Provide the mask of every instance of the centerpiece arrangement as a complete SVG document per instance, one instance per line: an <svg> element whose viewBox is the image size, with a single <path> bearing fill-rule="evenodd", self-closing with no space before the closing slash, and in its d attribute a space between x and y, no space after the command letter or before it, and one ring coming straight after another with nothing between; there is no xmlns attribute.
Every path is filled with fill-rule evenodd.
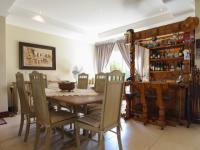
<svg viewBox="0 0 200 150"><path fill-rule="evenodd" d="M69 92L73 90L75 87L75 82L65 81L60 81L62 82L58 82L59 88L60 89L63 91L69 91Z"/></svg>

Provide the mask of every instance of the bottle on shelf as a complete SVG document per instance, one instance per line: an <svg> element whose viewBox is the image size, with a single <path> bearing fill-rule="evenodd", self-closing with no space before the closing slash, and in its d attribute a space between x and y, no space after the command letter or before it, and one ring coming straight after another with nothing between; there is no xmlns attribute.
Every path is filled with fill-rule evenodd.
<svg viewBox="0 0 200 150"><path fill-rule="evenodd" d="M153 55L153 58L156 59L156 53L154 51Z"/></svg>
<svg viewBox="0 0 200 150"><path fill-rule="evenodd" d="M157 59L157 52L154 52L154 59Z"/></svg>
<svg viewBox="0 0 200 150"><path fill-rule="evenodd" d="M154 71L154 63L151 63L150 66L150 71Z"/></svg>
<svg viewBox="0 0 200 150"><path fill-rule="evenodd" d="M158 71L161 71L161 63L159 61L158 66Z"/></svg>
<svg viewBox="0 0 200 150"><path fill-rule="evenodd" d="M160 52L157 53L157 58L160 59L161 55L160 57Z"/></svg>
<svg viewBox="0 0 200 150"><path fill-rule="evenodd" d="M183 51L180 47L179 54L178 52L179 57L182 57L183 55Z"/></svg>
<svg viewBox="0 0 200 150"><path fill-rule="evenodd" d="M173 63L171 63L170 66L170 71L174 71L175 69L175 67Z"/></svg>
<svg viewBox="0 0 200 150"><path fill-rule="evenodd" d="M163 71L163 62L161 62L160 65L160 71Z"/></svg>

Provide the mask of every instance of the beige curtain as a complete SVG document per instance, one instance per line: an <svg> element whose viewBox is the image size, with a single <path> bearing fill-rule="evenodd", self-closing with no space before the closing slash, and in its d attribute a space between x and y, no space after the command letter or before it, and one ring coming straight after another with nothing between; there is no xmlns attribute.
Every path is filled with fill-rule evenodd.
<svg viewBox="0 0 200 150"><path fill-rule="evenodd" d="M108 43L104 44L100 44L96 45L96 52L95 50L96 55L96 59L97 71L98 73L103 72L103 70L106 66L107 65L109 60L114 47L114 43Z"/></svg>
<svg viewBox="0 0 200 150"><path fill-rule="evenodd" d="M116 42L118 46L123 58L125 61L128 67L130 68L130 43L129 45L125 44L125 41L123 40L119 40Z"/></svg>
<svg viewBox="0 0 200 150"><path fill-rule="evenodd" d="M139 77L143 80L141 81L149 81L149 49L143 47L138 45L135 45L135 68L136 72L141 76Z"/></svg>

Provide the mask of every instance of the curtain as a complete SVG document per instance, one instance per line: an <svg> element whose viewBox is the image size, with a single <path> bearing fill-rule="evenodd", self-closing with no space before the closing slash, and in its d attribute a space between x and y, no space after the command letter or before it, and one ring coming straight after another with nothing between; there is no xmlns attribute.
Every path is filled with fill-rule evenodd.
<svg viewBox="0 0 200 150"><path fill-rule="evenodd" d="M138 45L135 45L135 66L136 72L140 77L142 81L149 81L149 49L143 47Z"/></svg>
<svg viewBox="0 0 200 150"><path fill-rule="evenodd" d="M98 73L103 72L103 70L106 66L107 65L109 60L114 47L114 43L105 43L107 44L102 44L96 45L96 52L95 50L96 55L96 59L97 71Z"/></svg>
<svg viewBox="0 0 200 150"><path fill-rule="evenodd" d="M117 43L118 46L123 58L125 61L128 67L130 68L130 43L129 45L125 44L125 41L123 40L118 40Z"/></svg>

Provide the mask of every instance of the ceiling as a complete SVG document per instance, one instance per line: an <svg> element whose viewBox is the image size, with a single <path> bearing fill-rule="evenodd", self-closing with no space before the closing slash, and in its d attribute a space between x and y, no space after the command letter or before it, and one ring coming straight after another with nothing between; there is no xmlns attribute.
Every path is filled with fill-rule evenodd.
<svg viewBox="0 0 200 150"><path fill-rule="evenodd" d="M129 28L134 28L135 30L139 30L148 28L163 24L181 20L185 19L188 16L194 15L195 6L193 0L57 0L59 1L51 0L0 0L0 11L0 15L7 16L7 23L23 27L37 30L66 37L78 39L83 39L89 41L100 41L120 36ZM39 15L43 17L45 22L39 22L32 19L35 15Z"/></svg>

